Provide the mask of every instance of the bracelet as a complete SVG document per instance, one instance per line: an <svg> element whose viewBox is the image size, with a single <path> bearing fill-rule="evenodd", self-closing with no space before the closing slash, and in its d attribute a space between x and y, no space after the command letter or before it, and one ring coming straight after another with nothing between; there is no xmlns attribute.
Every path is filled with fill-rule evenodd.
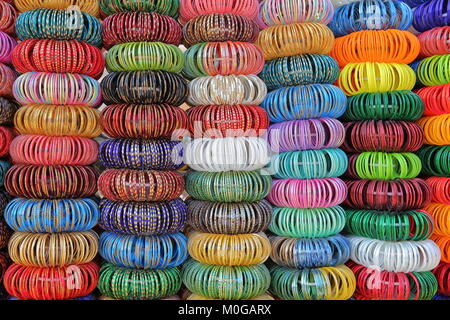
<svg viewBox="0 0 450 320"><path fill-rule="evenodd" d="M41 0L37 1L25 0L14 0L14 3L19 12L23 12L40 8L44 9L64 9L71 10L73 6L78 10L87 13L96 17L100 16L99 15L99 6L98 1L94 0L62 0L64 1L56 0Z"/></svg>
<svg viewBox="0 0 450 320"><path fill-rule="evenodd" d="M0 97L0 124L4 124L8 125L13 123L14 115L16 112L20 107L18 103L13 100L9 100L3 97Z"/></svg>
<svg viewBox="0 0 450 320"><path fill-rule="evenodd" d="M414 70L406 64L370 62L365 62L363 63L349 63L342 69L337 84L348 96L353 96L360 93L367 92L378 92L398 90L411 90L414 88L416 81L416 76Z"/></svg>
<svg viewBox="0 0 450 320"><path fill-rule="evenodd" d="M117 201L164 201L176 199L184 192L184 180L182 174L172 171L159 171L149 170L145 171L125 169L108 169L103 171L98 180L98 190L104 197L110 200Z"/></svg>
<svg viewBox="0 0 450 320"><path fill-rule="evenodd" d="M331 57L325 55L315 54L303 54L305 55L300 55L278 58L267 62L264 66L264 68L259 76L266 84L269 90L290 86L303 85L315 83L327 83L332 84L337 80L339 73L339 67L336 61Z"/></svg>
<svg viewBox="0 0 450 320"><path fill-rule="evenodd" d="M249 266L264 263L269 257L271 245L267 236L263 233L243 234L233 235L193 232L188 235L188 251L191 257L201 263L210 265L231 266Z"/></svg>
<svg viewBox="0 0 450 320"><path fill-rule="evenodd" d="M443 295L448 296L450 295L450 264L442 263L437 267L437 268L433 270L433 274L434 274L438 282L439 290L437 291Z"/></svg>
<svg viewBox="0 0 450 320"><path fill-rule="evenodd" d="M325 267L309 269L301 269L301 270L272 265L270 269L271 280L270 291L278 297L285 300L348 300L354 293L356 286L356 281L355 277L350 269L344 265L333 267Z"/></svg>
<svg viewBox="0 0 450 320"><path fill-rule="evenodd" d="M98 288L102 295L116 299L127 300L142 300L159 299L174 295L179 291L182 284L180 270L177 268L143 270L118 267L106 262L100 270L100 276L98 284Z"/></svg>
<svg viewBox="0 0 450 320"><path fill-rule="evenodd" d="M15 22L18 16L18 14L16 10L13 5L5 1L0 1L0 31L4 32L10 35L14 35L15 31Z"/></svg>
<svg viewBox="0 0 450 320"><path fill-rule="evenodd" d="M33 39L21 41L13 52L12 57L12 61L15 67L19 72L24 73L36 71L40 72L69 73L84 74L98 80L103 73L105 65L105 60L100 49L84 42L73 40L57 40L47 39L45 40Z"/></svg>
<svg viewBox="0 0 450 320"><path fill-rule="evenodd" d="M0 220L0 249L2 249L7 246L9 241L12 234L12 233L7 224L3 220Z"/></svg>
<svg viewBox="0 0 450 320"><path fill-rule="evenodd" d="M190 171L186 177L186 192L194 198L199 200L221 202L251 202L261 200L268 195L271 185L271 179L270 175L258 173L260 171L237 171L215 172L202 172Z"/></svg>
<svg viewBox="0 0 450 320"><path fill-rule="evenodd" d="M145 236L123 235L111 232L103 232L100 237L99 242L99 254L107 261L119 267L124 267L138 269L165 269L179 266L185 261L188 255L187 248L187 239L182 233L168 234L153 236Z"/></svg>
<svg viewBox="0 0 450 320"><path fill-rule="evenodd" d="M258 74L262 71L264 64L264 59L262 51L259 47L252 43L228 41L222 42L204 42L193 45L185 51L184 55L186 63L183 70L183 74L188 78L192 79L198 77L207 76L241 74L245 75Z"/></svg>
<svg viewBox="0 0 450 320"><path fill-rule="evenodd" d="M450 113L448 114L444 114L437 116L424 117L418 120L417 123L423 129L424 133L424 143L431 145L450 145Z"/></svg>
<svg viewBox="0 0 450 320"><path fill-rule="evenodd" d="M98 174L95 168L87 166L47 166L25 165L14 165L7 173L5 177L5 187L8 193L15 197L33 198L42 199L73 198L79 198L88 197L95 194L97 190L97 180Z"/></svg>
<svg viewBox="0 0 450 320"><path fill-rule="evenodd" d="M177 106L183 104L187 97L188 91L187 82L180 76L176 74L163 71L132 71L130 72L116 72L110 73L103 78L101 82L101 87L103 95L103 99L106 104L160 104L165 103Z"/></svg>
<svg viewBox="0 0 450 320"><path fill-rule="evenodd" d="M450 46L448 42L450 39L450 26L443 26L441 27L436 27L430 30L424 32L418 35L418 37L420 44L420 57L429 57L435 55L442 55L450 53Z"/></svg>
<svg viewBox="0 0 450 320"><path fill-rule="evenodd" d="M230 171L254 171L263 168L270 160L270 152L266 140L262 138L252 137L228 137L215 139L207 138L192 139L184 145L184 163L188 165L192 170L199 171L219 172Z"/></svg>
<svg viewBox="0 0 450 320"><path fill-rule="evenodd" d="M0 157L6 156L10 150L10 146L15 135L15 133L13 129L6 127L0 126Z"/></svg>
<svg viewBox="0 0 450 320"><path fill-rule="evenodd" d="M345 111L347 103L347 99L344 93L339 87L329 84L313 84L282 88L269 92L261 105L265 109L269 116L270 122L279 122L293 120L315 118L339 118Z"/></svg>
<svg viewBox="0 0 450 320"><path fill-rule="evenodd" d="M430 238L431 240L435 242L438 247L440 248L441 254L441 261L445 262L446 263L450 263L450 237L448 236L440 236L433 234Z"/></svg>
<svg viewBox="0 0 450 320"><path fill-rule="evenodd" d="M73 265L62 267L42 267L22 266L17 264L13 264L9 267L4 276L4 284L5 288L9 294L22 300L32 299L35 300L66 300L85 296L89 294L96 288L99 276L99 267L93 261L88 263L79 265Z"/></svg>
<svg viewBox="0 0 450 320"><path fill-rule="evenodd" d="M414 11L414 18L413 25L414 29L419 32L423 32L432 29L436 27L444 26L448 25L449 21L450 6L447 1L441 0L433 0L424 3L416 7Z"/></svg>
<svg viewBox="0 0 450 320"><path fill-rule="evenodd" d="M352 33L345 36L336 38L333 49L329 54L336 59L341 68L350 63L377 62L407 64L413 62L418 56L420 49L420 44L418 38L412 33L407 31L392 29L386 30L366 30Z"/></svg>
<svg viewBox="0 0 450 320"><path fill-rule="evenodd" d="M417 93L423 101L425 107L424 112L424 116L435 116L443 114L450 113L450 103L447 98L450 94L450 84L445 84L436 86L422 88L417 91Z"/></svg>
<svg viewBox="0 0 450 320"><path fill-rule="evenodd" d="M345 184L340 178L325 178L323 179L308 179L304 180L296 179L274 180L272 184L272 188L267 198L274 206L294 208L324 208L338 205L344 201L347 195L347 189Z"/></svg>
<svg viewBox="0 0 450 320"><path fill-rule="evenodd" d="M108 16L116 13L129 12L141 11L146 12L155 12L164 15L170 16L174 18L177 18L180 5L178 0L172 1L160 1L156 0L148 1L124 0L119 1L113 0L100 0L100 8L103 13Z"/></svg>
<svg viewBox="0 0 450 320"><path fill-rule="evenodd" d="M367 30L382 30L391 29L408 30L413 22L413 13L410 7L406 4L400 1L390 0L372 0L368 1L358 1L346 4L336 9L333 19L330 23L329 26L336 36L339 37L358 31Z"/></svg>
<svg viewBox="0 0 450 320"><path fill-rule="evenodd" d="M174 18L154 12L146 12L138 11L136 12L123 12L112 15L103 20L102 25L102 33L104 46L108 49L116 44L132 42L161 42L178 46L181 42L182 36L182 31L180 26Z"/></svg>
<svg viewBox="0 0 450 320"><path fill-rule="evenodd" d="M99 151L99 160L105 167L109 168L120 169L124 168L136 170L175 170L179 169L183 166L182 159L182 145L180 142L161 139L112 139L104 141L100 146Z"/></svg>
<svg viewBox="0 0 450 320"><path fill-rule="evenodd" d="M3 64L4 63L0 63L0 96L13 97L13 84L17 77L17 73L9 67L8 66Z"/></svg>
<svg viewBox="0 0 450 320"><path fill-rule="evenodd" d="M423 174L431 176L450 176L450 146L423 146L417 153L418 157L421 159L423 167Z"/></svg>
<svg viewBox="0 0 450 320"><path fill-rule="evenodd" d="M178 198L173 200L162 202L117 202L104 199L100 203L100 217L99 226L105 230L125 234L146 236L180 232L184 228L186 219L187 209L185 203Z"/></svg>
<svg viewBox="0 0 450 320"><path fill-rule="evenodd" d="M427 2L429 0L400 0L405 3L409 6L409 7L414 8L423 3Z"/></svg>
<svg viewBox="0 0 450 320"><path fill-rule="evenodd" d="M269 227L269 230L277 235L282 237L303 238L325 238L340 233L344 228L346 220L345 210L339 206L331 206L333 207L319 208L306 208L308 209L297 208L273 207L272 221Z"/></svg>
<svg viewBox="0 0 450 320"><path fill-rule="evenodd" d="M3 31L0 31L0 63L9 64L11 64L11 58L13 50L17 45L17 44L16 40Z"/></svg>
<svg viewBox="0 0 450 320"><path fill-rule="evenodd" d="M22 106L16 113L14 119L15 129L22 134L42 135L53 136L75 136L87 138L94 138L100 135L102 131L100 123L100 119L98 111L87 106L61 105L32 105Z"/></svg>
<svg viewBox="0 0 450 320"><path fill-rule="evenodd" d="M7 172L11 167L12 166L10 162L5 160L0 160L0 186L3 186L4 184L4 179ZM3 191L1 191L0 194L3 194ZM1 213L1 209L0 211Z"/></svg>
<svg viewBox="0 0 450 320"><path fill-rule="evenodd" d="M431 189L432 201L441 203L442 204L450 205L450 177L431 177L426 180L426 182L430 188Z"/></svg>
<svg viewBox="0 0 450 320"><path fill-rule="evenodd" d="M334 36L332 32L325 24L311 22L305 23L296 23L285 25L278 25L270 27L261 31L256 43L262 50L264 54L265 60L271 60L277 58L299 55L306 54L322 54L326 55L332 50L334 42Z"/></svg>
<svg viewBox="0 0 450 320"><path fill-rule="evenodd" d="M76 10L72 8L63 10L53 9L36 9L27 11L20 14L17 19L15 27L17 35L20 40L35 39L75 40L83 41L100 48L102 44L101 24L99 20L90 14Z"/></svg>
<svg viewBox="0 0 450 320"><path fill-rule="evenodd" d="M216 234L232 234L230 235L256 233L261 232L267 229L271 221L272 213L272 207L266 200L262 200L253 202L231 203L210 202L195 200L190 200L187 204L188 209L187 214L187 223L194 229L202 232Z"/></svg>
<svg viewBox="0 0 450 320"><path fill-rule="evenodd" d="M450 76L447 75L450 71L450 54L446 54L444 55L438 55L426 58L421 61L418 66L416 73L417 73L417 77L421 84L428 86L433 86L442 85L450 83Z"/></svg>
<svg viewBox="0 0 450 320"><path fill-rule="evenodd" d="M8 225L16 232L49 233L81 232L91 230L97 223L100 215L97 203L93 200L88 198L82 199L67 199L45 200L14 198L7 206L5 210L4 217Z"/></svg>
<svg viewBox="0 0 450 320"><path fill-rule="evenodd" d="M102 96L99 83L89 76L77 74L51 73L43 72L29 72L18 77L13 86L13 93L16 100L22 104L45 104L68 105L82 105L95 107L101 103Z"/></svg>
<svg viewBox="0 0 450 320"><path fill-rule="evenodd" d="M97 162L98 144L95 140L76 136L59 137L57 136L30 135L19 135L12 141L10 149L10 154L12 161L16 164L49 165L89 165Z"/></svg>
<svg viewBox="0 0 450 320"><path fill-rule="evenodd" d="M270 276L269 271L264 264L260 264L245 266L233 266L211 265L203 264L190 258L183 266L182 271L183 284L193 293L210 298L218 299L237 300L246 300L253 297L259 296L268 290L270 282Z"/></svg>
<svg viewBox="0 0 450 320"><path fill-rule="evenodd" d="M189 82L188 87L189 93L187 99L188 103L194 106L201 105L257 105L262 103L267 93L267 88L265 84L260 78L255 75L235 75L219 76L209 76L196 78Z"/></svg>
<svg viewBox="0 0 450 320"><path fill-rule="evenodd" d="M434 234L440 236L450 236L450 204L446 204L442 203L432 202L423 209L426 210L435 221L435 225ZM435 178L437 177L432 177Z"/></svg>

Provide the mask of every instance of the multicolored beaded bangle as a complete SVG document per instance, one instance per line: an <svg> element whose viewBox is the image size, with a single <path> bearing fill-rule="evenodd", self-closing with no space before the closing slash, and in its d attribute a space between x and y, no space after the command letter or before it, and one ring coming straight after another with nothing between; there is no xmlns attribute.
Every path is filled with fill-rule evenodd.
<svg viewBox="0 0 450 320"><path fill-rule="evenodd" d="M131 0L100 0L100 8L102 12L106 15L112 15L116 13L127 12L134 12L138 11L149 12L155 12L163 15L167 15L172 17L177 18L180 5L178 0L151 0L147 1Z"/></svg>
<svg viewBox="0 0 450 320"><path fill-rule="evenodd" d="M423 146L417 153L422 162L423 168L423 174L431 176L450 176L450 146Z"/></svg>

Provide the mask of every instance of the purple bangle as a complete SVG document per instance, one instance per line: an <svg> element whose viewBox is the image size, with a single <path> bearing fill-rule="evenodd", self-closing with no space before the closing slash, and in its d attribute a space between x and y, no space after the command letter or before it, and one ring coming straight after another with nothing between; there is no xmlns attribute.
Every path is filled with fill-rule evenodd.
<svg viewBox="0 0 450 320"><path fill-rule="evenodd" d="M417 7L414 11L414 17L413 26L417 31L422 32L435 28L435 27L446 26L450 23L450 2L443 0L433 0L428 2L424 3Z"/></svg>
<svg viewBox="0 0 450 320"><path fill-rule="evenodd" d="M16 40L4 32L0 31L0 63L11 64L11 55L13 50L17 45L17 44Z"/></svg>

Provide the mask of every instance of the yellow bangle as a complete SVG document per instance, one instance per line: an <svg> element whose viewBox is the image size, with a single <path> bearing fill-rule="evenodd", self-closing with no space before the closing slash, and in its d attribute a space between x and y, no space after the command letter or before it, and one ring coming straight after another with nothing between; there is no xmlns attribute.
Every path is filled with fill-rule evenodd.
<svg viewBox="0 0 450 320"><path fill-rule="evenodd" d="M70 9L69 7L73 6L73 10L78 9L83 12L85 12L94 16L97 17L99 16L99 1L95 0L14 0L15 5L19 12L23 12L35 9Z"/></svg>

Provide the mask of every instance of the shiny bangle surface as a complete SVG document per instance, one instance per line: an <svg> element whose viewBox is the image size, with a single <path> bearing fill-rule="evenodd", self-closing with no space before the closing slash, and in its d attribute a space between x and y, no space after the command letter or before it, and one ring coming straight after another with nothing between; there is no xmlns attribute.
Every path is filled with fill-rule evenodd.
<svg viewBox="0 0 450 320"><path fill-rule="evenodd" d="M2 18L0 21L0 31L4 32L10 35L14 35L15 31L15 22L17 18L18 14L17 10L15 9L13 5L5 1L1 1L0 4L0 15Z"/></svg>
<svg viewBox="0 0 450 320"><path fill-rule="evenodd" d="M423 32L429 30L435 27L438 27L448 25L448 14L450 10L450 5L447 1L441 0L431 0L433 1L428 1L416 7L414 11L414 19L413 26L416 31Z"/></svg>
<svg viewBox="0 0 450 320"><path fill-rule="evenodd" d="M64 1L56 0L40 0L36 1L28 0L14 0L15 5L17 9L21 12L23 12L35 9L69 9L72 7L76 7L79 11L85 12L94 16L99 16L99 5L98 1L94 0L62 0Z"/></svg>
<svg viewBox="0 0 450 320"><path fill-rule="evenodd" d="M420 82L421 83L426 86L433 86L442 85L450 83L450 75L449 77L450 69L450 54L445 54L443 55L437 55L426 58L421 61L418 66L417 71L417 77Z"/></svg>
<svg viewBox="0 0 450 320"><path fill-rule="evenodd" d="M423 146L417 153L422 162L423 168L423 173L430 176L450 176L450 146Z"/></svg>
<svg viewBox="0 0 450 320"><path fill-rule="evenodd" d="M433 273L438 281L439 289L439 293L444 294L442 295L450 296L450 264L446 263L441 263L438 267L433 270Z"/></svg>
<svg viewBox="0 0 450 320"><path fill-rule="evenodd" d="M418 120L417 122L422 128L424 132L424 143L431 145L450 145L450 114L444 114L436 116L424 117Z"/></svg>
<svg viewBox="0 0 450 320"><path fill-rule="evenodd" d="M6 33L2 31L0 31L0 63L11 64L12 54L14 49L17 45L17 41Z"/></svg>
<svg viewBox="0 0 450 320"><path fill-rule="evenodd" d="M436 86L422 88L417 91L417 93L423 101L425 106L424 113L425 116L435 116L443 114L450 113L450 101L447 99L450 94L450 84L445 84Z"/></svg>
<svg viewBox="0 0 450 320"><path fill-rule="evenodd" d="M435 221L435 225L434 234L440 236L450 236L450 204L438 203L436 202L432 202L424 208L430 215Z"/></svg>
<svg viewBox="0 0 450 320"><path fill-rule="evenodd" d="M450 177L431 177L426 180L426 183L430 186L432 197L433 202L438 202L442 204L450 205Z"/></svg>
<svg viewBox="0 0 450 320"><path fill-rule="evenodd" d="M177 18L180 5L179 0L173 0L162 1L156 0L150 1L128 0L123 0L119 1L113 0L100 0L99 3L101 11L106 15L112 15L116 13L141 11L146 12L155 12L163 15L167 15L172 17Z"/></svg>
<svg viewBox="0 0 450 320"><path fill-rule="evenodd" d="M450 36L450 26L443 26L441 27L436 27L430 30L424 32L418 35L418 38L420 42L420 55L423 57L427 57L435 55L441 55L450 53L450 46L449 42Z"/></svg>
<svg viewBox="0 0 450 320"><path fill-rule="evenodd" d="M0 95L2 96L9 97L13 97L13 89L14 83L17 77L17 73L12 69L8 66L2 63L0 63Z"/></svg>

